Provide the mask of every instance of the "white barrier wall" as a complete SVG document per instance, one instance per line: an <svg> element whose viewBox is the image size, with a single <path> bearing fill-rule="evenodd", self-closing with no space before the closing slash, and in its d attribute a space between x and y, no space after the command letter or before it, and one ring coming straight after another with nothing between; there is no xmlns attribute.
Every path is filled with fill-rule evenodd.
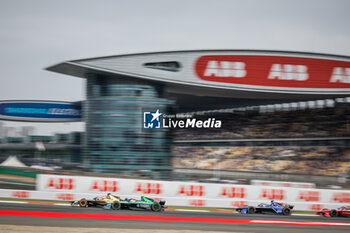
<svg viewBox="0 0 350 233"><path fill-rule="evenodd" d="M307 189L284 187L280 188L276 187L245 185L219 184L204 183L146 180L111 178L74 176L45 175L38 175L37 180L37 190L47 193L54 192L53 200L66 198L67 200L78 199L85 195L94 194L91 196L102 195L110 192L123 197L138 197L143 194L156 199L162 199L166 200L168 205L181 206L226 207L224 208L236 207L244 205L255 205L262 202L268 202L272 199L283 203L294 204L296 210L318 210L324 208L334 208L345 205L350 205L350 191L325 189Z"/></svg>

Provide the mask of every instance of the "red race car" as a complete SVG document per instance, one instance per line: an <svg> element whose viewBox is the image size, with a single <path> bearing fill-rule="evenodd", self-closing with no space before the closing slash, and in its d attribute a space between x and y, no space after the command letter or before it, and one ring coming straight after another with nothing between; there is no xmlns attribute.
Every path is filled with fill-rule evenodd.
<svg viewBox="0 0 350 233"><path fill-rule="evenodd" d="M320 211L317 212L317 215L323 216L338 217L336 216L343 217L350 217L350 206L342 206L344 207L340 207L337 209L324 209Z"/></svg>

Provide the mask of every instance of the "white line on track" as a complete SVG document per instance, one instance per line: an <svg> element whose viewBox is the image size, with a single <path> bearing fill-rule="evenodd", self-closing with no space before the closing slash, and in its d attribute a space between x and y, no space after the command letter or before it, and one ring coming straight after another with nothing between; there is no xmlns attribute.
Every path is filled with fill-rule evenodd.
<svg viewBox="0 0 350 233"><path fill-rule="evenodd" d="M172 211L178 211L193 212L210 212L212 211L204 210L197 210L183 209L172 209Z"/></svg>
<svg viewBox="0 0 350 233"><path fill-rule="evenodd" d="M316 216L316 214L292 214L292 216Z"/></svg>
<svg viewBox="0 0 350 233"><path fill-rule="evenodd" d="M2 201L1 199L0 203L13 203L18 204L16 203L23 204L29 204L27 202L13 201Z"/></svg>
<svg viewBox="0 0 350 233"><path fill-rule="evenodd" d="M310 225L327 226L350 226L350 223L338 222L323 222L305 221L290 221L272 220L252 220L249 222L253 223L272 224L278 224L297 225Z"/></svg>

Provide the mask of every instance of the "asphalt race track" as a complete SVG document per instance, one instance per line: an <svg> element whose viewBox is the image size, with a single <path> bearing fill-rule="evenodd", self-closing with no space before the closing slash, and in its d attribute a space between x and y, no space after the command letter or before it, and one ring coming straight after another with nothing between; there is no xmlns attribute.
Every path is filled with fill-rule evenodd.
<svg viewBox="0 0 350 233"><path fill-rule="evenodd" d="M101 208L86 208L52 205L30 204L4 203L0 203L0 224L13 225L69 227L84 227L126 229L159 229L190 230L240 232L294 232L349 232L350 228L350 218L335 218L315 216L288 216L266 215L257 214L251 215L245 215L229 213L221 213L182 211L164 211L157 213L149 211L109 210L105 210Z"/></svg>

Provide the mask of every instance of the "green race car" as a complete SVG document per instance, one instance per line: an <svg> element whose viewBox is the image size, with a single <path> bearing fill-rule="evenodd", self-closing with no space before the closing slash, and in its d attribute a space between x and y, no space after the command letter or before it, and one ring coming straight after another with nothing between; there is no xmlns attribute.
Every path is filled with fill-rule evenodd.
<svg viewBox="0 0 350 233"><path fill-rule="evenodd" d="M121 209L140 210L151 210L155 212L158 212L164 210L165 206L165 201L158 201L158 202L153 199L146 197L142 195L140 200L132 199L117 200L112 203L108 203L103 207L106 209L112 209L117 210Z"/></svg>

